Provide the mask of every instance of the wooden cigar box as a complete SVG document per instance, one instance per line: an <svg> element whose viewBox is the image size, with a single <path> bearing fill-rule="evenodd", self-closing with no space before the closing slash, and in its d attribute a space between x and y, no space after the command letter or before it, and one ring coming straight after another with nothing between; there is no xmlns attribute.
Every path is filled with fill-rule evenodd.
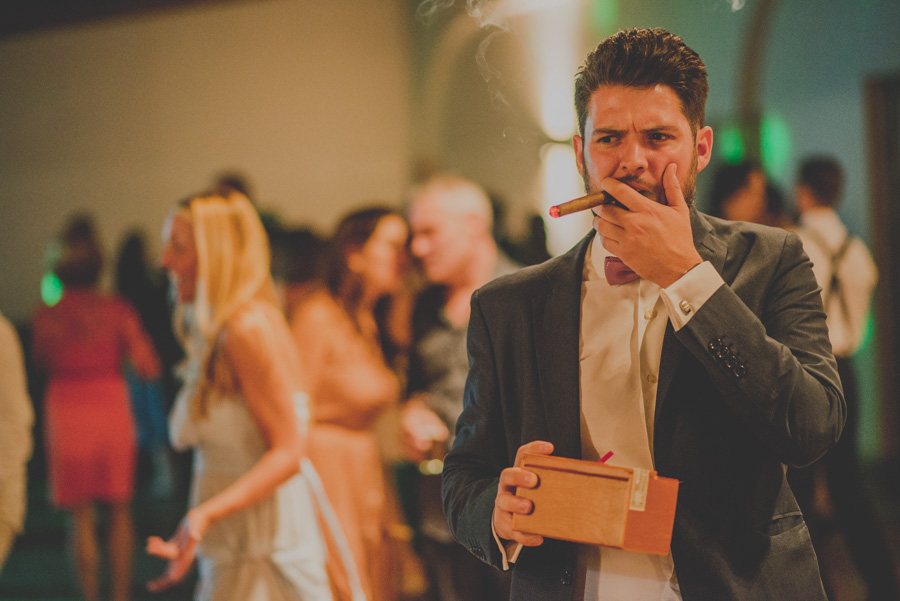
<svg viewBox="0 0 900 601"><path fill-rule="evenodd" d="M518 488L516 495L533 500L535 510L529 515L514 514L513 526L516 530L580 543L595 544L651 554L665 555L669 553L679 484L677 480L658 476L655 471L612 466L594 462L537 454L524 454L522 467L537 474L540 483L533 489Z"/></svg>

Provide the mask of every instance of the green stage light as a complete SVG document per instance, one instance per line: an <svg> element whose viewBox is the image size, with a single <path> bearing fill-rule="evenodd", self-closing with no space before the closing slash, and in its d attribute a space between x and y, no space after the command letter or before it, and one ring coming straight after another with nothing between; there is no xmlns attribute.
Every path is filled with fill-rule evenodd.
<svg viewBox="0 0 900 601"><path fill-rule="evenodd" d="M787 122L780 116L772 113L768 113L763 116L760 128L760 146L761 162L766 173L778 179L785 180L789 175L788 170L791 151L791 137Z"/></svg>
<svg viewBox="0 0 900 601"><path fill-rule="evenodd" d="M616 29L616 24L618 19L619 7L618 0L593 0L588 7L589 13L589 22L592 30L595 35L607 35Z"/></svg>
<svg viewBox="0 0 900 601"><path fill-rule="evenodd" d="M746 145L739 126L735 124L728 124L723 127L721 133L718 134L717 139L720 154L727 164L734 164L743 161L746 155Z"/></svg>
<svg viewBox="0 0 900 601"><path fill-rule="evenodd" d="M63 284L55 274L51 273L46 273L43 277L40 284L41 298L45 305L52 307L58 303L62 297L64 289Z"/></svg>

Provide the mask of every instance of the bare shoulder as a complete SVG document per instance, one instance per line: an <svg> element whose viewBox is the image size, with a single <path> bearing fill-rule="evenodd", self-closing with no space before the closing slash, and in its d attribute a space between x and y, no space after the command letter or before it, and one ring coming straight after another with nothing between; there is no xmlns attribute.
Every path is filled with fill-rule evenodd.
<svg viewBox="0 0 900 601"><path fill-rule="evenodd" d="M258 300L251 300L240 307L223 325L225 350L230 354L241 349L274 349L283 339L286 332L286 323L284 317L279 308L267 302Z"/></svg>
<svg viewBox="0 0 900 601"><path fill-rule="evenodd" d="M304 328L309 327L317 328L326 326L331 327L336 323L346 319L344 311L327 291L320 289L306 296L295 308L292 317L292 324L295 328L300 327Z"/></svg>

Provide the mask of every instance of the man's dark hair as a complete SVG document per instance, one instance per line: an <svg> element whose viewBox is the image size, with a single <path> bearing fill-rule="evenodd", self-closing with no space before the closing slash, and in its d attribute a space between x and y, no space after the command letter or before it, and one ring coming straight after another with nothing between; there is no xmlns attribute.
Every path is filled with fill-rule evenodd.
<svg viewBox="0 0 900 601"><path fill-rule="evenodd" d="M812 157L802 163L799 173L799 183L807 187L813 195L817 204L833 208L837 206L843 190L843 172L838 162L831 157Z"/></svg>
<svg viewBox="0 0 900 601"><path fill-rule="evenodd" d="M665 30L658 29L621 30L603 41L590 53L576 75L575 84L575 103L580 135L584 138L587 106L591 96L600 86L619 85L643 88L664 85L672 89L680 100L683 112L691 126L693 134L704 125L705 118L705 104L708 92L708 84L705 66L697 53L686 45L681 38Z"/></svg>

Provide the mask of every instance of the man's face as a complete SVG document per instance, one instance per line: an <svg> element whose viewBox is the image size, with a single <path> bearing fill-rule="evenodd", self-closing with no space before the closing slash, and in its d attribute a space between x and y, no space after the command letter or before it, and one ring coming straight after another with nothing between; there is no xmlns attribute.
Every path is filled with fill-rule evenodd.
<svg viewBox="0 0 900 601"><path fill-rule="evenodd" d="M677 166L677 174L686 200L691 204L695 189L696 174L708 164L711 155L712 131L709 127L701 128L694 137L689 123L683 112L679 98L671 88L662 85L648 88L614 85L600 87L592 95L587 107L584 136L576 135L573 140L579 170L589 193L600 191L600 182L607 177L612 177L628 184L643 195L660 203L666 204L662 178L666 166L674 162Z"/></svg>
<svg viewBox="0 0 900 601"><path fill-rule="evenodd" d="M440 284L451 284L464 268L469 258L468 249L470 245L471 232L467 226L465 215L446 210L437 199L426 196L414 201L408 214L411 232L411 252L420 262L429 281Z"/></svg>

